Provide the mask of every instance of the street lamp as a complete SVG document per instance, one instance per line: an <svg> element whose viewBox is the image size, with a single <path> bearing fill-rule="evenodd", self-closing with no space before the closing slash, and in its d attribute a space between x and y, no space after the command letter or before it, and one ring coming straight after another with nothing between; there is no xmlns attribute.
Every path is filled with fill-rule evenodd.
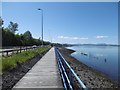
<svg viewBox="0 0 120 90"><path fill-rule="evenodd" d="M37 9L42 11L42 20L41 24L42 28L42 33L41 31L42 35L41 33L42 37L42 47L43 45L43 10L39 8Z"/></svg>

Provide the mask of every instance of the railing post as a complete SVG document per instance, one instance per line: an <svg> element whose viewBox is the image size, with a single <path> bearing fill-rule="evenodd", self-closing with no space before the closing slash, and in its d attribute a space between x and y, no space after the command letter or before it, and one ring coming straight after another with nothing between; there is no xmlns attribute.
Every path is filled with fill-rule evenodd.
<svg viewBox="0 0 120 90"><path fill-rule="evenodd" d="M7 54L8 57L8 51L6 52Z"/></svg>
<svg viewBox="0 0 120 90"><path fill-rule="evenodd" d="M21 46L20 48L20 54L21 52Z"/></svg>
<svg viewBox="0 0 120 90"><path fill-rule="evenodd" d="M2 50L2 56L4 56L4 52Z"/></svg>
<svg viewBox="0 0 120 90"><path fill-rule="evenodd" d="M14 50L12 50L12 54L14 54Z"/></svg>

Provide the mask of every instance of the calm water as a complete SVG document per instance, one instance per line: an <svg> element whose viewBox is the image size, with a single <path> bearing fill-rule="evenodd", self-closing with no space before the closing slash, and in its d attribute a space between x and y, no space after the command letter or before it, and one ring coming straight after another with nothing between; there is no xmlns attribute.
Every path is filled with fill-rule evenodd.
<svg viewBox="0 0 120 90"><path fill-rule="evenodd" d="M118 47L116 46L74 46L70 47L67 47L67 48L75 50L77 52L72 53L71 55L77 59L78 60L91 67L97 70L102 72L108 76L110 78L114 80L118 81Z"/></svg>

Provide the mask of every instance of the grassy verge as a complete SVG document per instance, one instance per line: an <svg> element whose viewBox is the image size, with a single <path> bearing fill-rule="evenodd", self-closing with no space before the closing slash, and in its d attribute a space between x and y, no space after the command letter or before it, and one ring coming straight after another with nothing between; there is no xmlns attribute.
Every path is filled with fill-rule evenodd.
<svg viewBox="0 0 120 90"><path fill-rule="evenodd" d="M38 55L40 55L46 51L50 49L50 46L46 46L48 47L41 47L33 50L27 51L25 51L21 53L16 54L10 57L6 57L4 58L3 56L2 61L2 71L4 72L5 71L16 67L18 63L22 63Z"/></svg>

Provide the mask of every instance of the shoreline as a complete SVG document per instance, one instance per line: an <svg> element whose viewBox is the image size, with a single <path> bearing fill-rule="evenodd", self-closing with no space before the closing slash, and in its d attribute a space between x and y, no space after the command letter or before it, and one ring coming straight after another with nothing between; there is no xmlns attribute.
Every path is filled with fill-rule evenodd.
<svg viewBox="0 0 120 90"><path fill-rule="evenodd" d="M79 77L80 79L81 77L81 79L88 88L116 88L117 90L118 86L118 83L110 79L104 74L103 73L96 70L84 64L73 57L72 58L71 54L76 51L69 49L63 47L58 49L60 50L60 51L63 56L67 61Z"/></svg>

